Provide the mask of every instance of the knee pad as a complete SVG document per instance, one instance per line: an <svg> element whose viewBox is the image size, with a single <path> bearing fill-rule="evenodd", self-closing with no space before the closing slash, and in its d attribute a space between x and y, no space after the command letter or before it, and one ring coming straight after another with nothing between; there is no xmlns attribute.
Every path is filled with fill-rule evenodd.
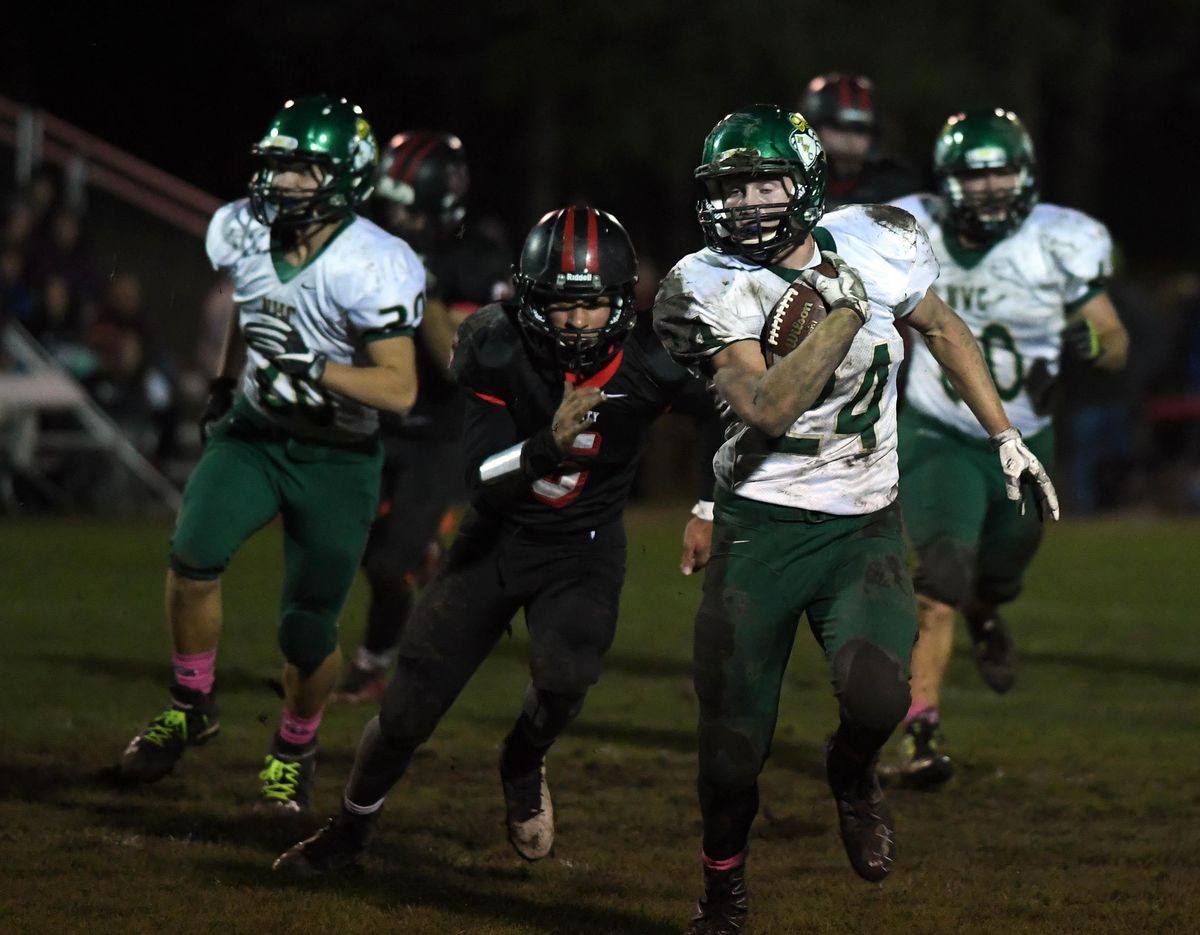
<svg viewBox="0 0 1200 935"><path fill-rule="evenodd" d="M976 571L977 553L975 549L959 541L947 538L939 538L917 548L918 566L914 575L914 588L916 592L948 605L958 607L971 596Z"/></svg>
<svg viewBox="0 0 1200 935"><path fill-rule="evenodd" d="M873 731L890 731L903 720L911 701L909 686L902 665L894 655L881 647L862 638L855 638L843 645L835 654L832 661L834 690L839 700L842 721Z"/></svg>
<svg viewBox="0 0 1200 935"><path fill-rule="evenodd" d="M560 694L538 689L530 682L525 693L522 711L522 722L529 742L535 746L546 746L553 742L570 723L575 719L582 709L585 696Z"/></svg>

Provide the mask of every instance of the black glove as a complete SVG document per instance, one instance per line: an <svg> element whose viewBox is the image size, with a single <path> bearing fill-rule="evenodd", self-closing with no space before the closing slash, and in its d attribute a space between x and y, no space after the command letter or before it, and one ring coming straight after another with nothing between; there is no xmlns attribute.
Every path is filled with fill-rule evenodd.
<svg viewBox="0 0 1200 935"><path fill-rule="evenodd" d="M213 424L225 415L233 405L234 393L237 381L231 377L218 377L209 383L209 397L199 419L199 429L201 448L206 444Z"/></svg>
<svg viewBox="0 0 1200 935"><path fill-rule="evenodd" d="M286 320L266 313L252 313L246 316L243 331L248 346L269 360L281 372L291 376L307 380L315 384L319 383L325 369L327 358L326 354L308 349L300 336Z"/></svg>
<svg viewBox="0 0 1200 935"><path fill-rule="evenodd" d="M1024 378L1025 388L1035 413L1040 416L1051 415L1056 408L1060 394L1058 378L1050 372L1047 360L1039 357L1034 359L1028 369Z"/></svg>
<svg viewBox="0 0 1200 935"><path fill-rule="evenodd" d="M1099 335L1094 326L1087 318L1079 316L1069 323L1061 333L1064 349L1073 356L1086 362L1093 362L1103 353Z"/></svg>

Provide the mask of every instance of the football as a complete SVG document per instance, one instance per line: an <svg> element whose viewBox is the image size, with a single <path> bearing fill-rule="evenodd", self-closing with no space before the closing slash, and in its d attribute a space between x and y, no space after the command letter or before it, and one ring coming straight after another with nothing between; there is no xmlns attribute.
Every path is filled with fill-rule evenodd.
<svg viewBox="0 0 1200 935"><path fill-rule="evenodd" d="M828 309L821 297L814 289L797 279L786 290L768 314L760 338L760 344L768 368L798 347L828 315ZM837 276L831 262L825 261L815 268L824 275Z"/></svg>

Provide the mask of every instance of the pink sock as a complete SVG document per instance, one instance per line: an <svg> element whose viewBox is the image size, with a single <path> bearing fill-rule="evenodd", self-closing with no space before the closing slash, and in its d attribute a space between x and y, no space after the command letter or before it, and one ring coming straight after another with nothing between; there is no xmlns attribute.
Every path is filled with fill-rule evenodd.
<svg viewBox="0 0 1200 935"><path fill-rule="evenodd" d="M917 718L923 719L934 725L938 724L939 720L938 708L934 705L926 704L913 703L910 707L905 717L904 723L906 725Z"/></svg>
<svg viewBox="0 0 1200 935"><path fill-rule="evenodd" d="M747 849L743 849L743 851L732 857L727 859L718 861L710 858L702 851L701 854L702 863L706 868L717 871L726 871L734 869L744 864L747 856Z"/></svg>
<svg viewBox="0 0 1200 935"><path fill-rule="evenodd" d="M193 654L173 653L174 676L176 683L185 688L199 691L204 694L211 694L215 676L215 661L218 650L214 650Z"/></svg>
<svg viewBox="0 0 1200 935"><path fill-rule="evenodd" d="M315 739L319 725L322 719L323 710L310 718L301 718L285 706L283 710L279 732L280 738L287 743L297 746L303 746L311 742Z"/></svg>

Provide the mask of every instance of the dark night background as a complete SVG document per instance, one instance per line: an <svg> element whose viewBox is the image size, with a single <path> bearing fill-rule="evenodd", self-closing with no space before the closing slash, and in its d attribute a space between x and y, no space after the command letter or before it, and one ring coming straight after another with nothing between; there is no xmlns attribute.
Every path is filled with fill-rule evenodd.
<svg viewBox="0 0 1200 935"><path fill-rule="evenodd" d="M692 212L690 175L707 130L726 112L744 103L767 101L795 105L808 78L827 70L861 71L875 80L885 121L885 147L925 168L936 131L946 116L963 107L1002 105L1018 111L1034 134L1043 168L1043 198L1088 210L1107 222L1130 263L1165 273L1194 262L1200 234L1186 219L1200 199L1200 176L1192 167L1193 128L1200 119L1200 4L1098 0L1089 4L1011 0L1003 4L860 2L654 2L562 5L531 0L495 4L296 1L288 4L125 5L121 13L51 10L6 35L0 91L62 117L225 199L241 194L251 170L247 152L283 99L318 90L340 93L361 104L383 141L400 128L445 127L464 138L472 162L474 211L499 214L516 240L544 209L569 199L586 198L624 218L641 250L668 263L699 242Z"/></svg>

